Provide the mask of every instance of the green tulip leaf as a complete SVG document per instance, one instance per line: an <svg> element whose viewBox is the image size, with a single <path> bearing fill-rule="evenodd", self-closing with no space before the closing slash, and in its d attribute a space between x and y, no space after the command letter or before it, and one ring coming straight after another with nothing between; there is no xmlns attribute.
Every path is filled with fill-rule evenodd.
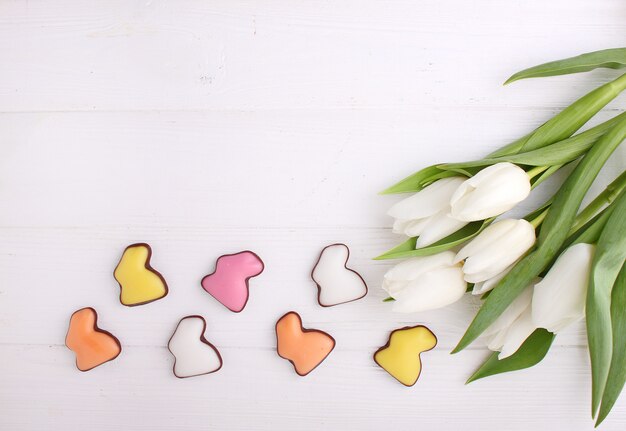
<svg viewBox="0 0 626 431"><path fill-rule="evenodd" d="M626 113L622 113L611 119L576 135L560 141L548 146L510 156L505 158L509 162L522 165L536 166L557 165L564 164L575 160L587 152L592 145L596 142L609 130L625 118L626 118Z"/></svg>
<svg viewBox="0 0 626 431"><path fill-rule="evenodd" d="M462 338L452 353L457 352L465 348L486 330L511 303L531 282L538 275L543 272L556 255L568 236L569 231L575 220L577 212L584 197L603 165L613 152L626 137L626 119L624 119L603 136L589 151L581 160L557 192L540 230L535 249L519 261L505 277L500 281L481 307Z"/></svg>
<svg viewBox="0 0 626 431"><path fill-rule="evenodd" d="M598 409L604 391L611 362L612 352L612 340L611 301L612 289L626 259L626 206L626 192L622 192L615 203L614 208L599 237L593 261L587 294L586 311L587 335L591 362L592 378L592 415L594 416Z"/></svg>
<svg viewBox="0 0 626 431"><path fill-rule="evenodd" d="M488 155L486 160L499 158L532 151L546 147L570 137L601 109L626 88L626 73L615 80L596 89L579 99L531 133ZM440 165L429 166L413 174L381 192L381 194L389 194L415 192L419 191L429 184L438 179L459 175L459 173L470 174L476 171L467 171L473 167L486 166L482 161L475 165L470 162L466 164L451 164L444 168ZM582 132L583 136L576 139L572 150L572 143L561 145L568 147L569 156L566 154L562 157L570 158L587 145L590 146L598 137L593 134L600 133L595 127L595 132ZM536 162L542 166L546 165L545 161L537 162L542 154L534 154ZM552 158L560 156L553 153Z"/></svg>
<svg viewBox="0 0 626 431"><path fill-rule="evenodd" d="M623 311L626 310L626 265L623 265L612 291L611 302L611 310L612 332L613 345L611 362L599 412L596 425L597 426L607 417L620 394L626 382L626 313Z"/></svg>
<svg viewBox="0 0 626 431"><path fill-rule="evenodd" d="M442 170L435 166L430 166L419 171L409 176L379 193L382 194L393 194L414 192L418 192L431 183L439 179L456 176L458 176L458 173L451 171Z"/></svg>
<svg viewBox="0 0 626 431"><path fill-rule="evenodd" d="M466 162L442 164L437 166L440 170L450 170L455 171L487 166L502 162L508 162L520 165L535 166L561 165L575 160L586 153L593 144L609 130L626 117L626 113L622 113L611 119L576 135L541 148L521 153Z"/></svg>
<svg viewBox="0 0 626 431"><path fill-rule="evenodd" d="M504 83L505 85L522 79L553 76L585 72L600 68L620 69L626 67L626 48L613 48L587 53L573 57L546 63L526 69L514 74Z"/></svg>
<svg viewBox="0 0 626 431"><path fill-rule="evenodd" d="M605 225L613 210L613 206L609 206L599 213L591 220L574 232L570 228L570 235L561 248L559 254L571 246L579 243L596 244Z"/></svg>
<svg viewBox="0 0 626 431"><path fill-rule="evenodd" d="M514 354L501 360L498 360L498 352L493 352L474 374L467 380L466 384L482 378L502 373L520 370L534 366L544 358L552 345L555 335L544 329L537 329L529 336Z"/></svg>
<svg viewBox="0 0 626 431"><path fill-rule="evenodd" d="M523 218L524 219L532 224L534 220L540 217L543 219L545 217L544 213L549 209L552 203L553 199L554 198L551 198L547 200L540 206L533 211L525 215Z"/></svg>
<svg viewBox="0 0 626 431"><path fill-rule="evenodd" d="M545 147L548 144L554 143L570 137L602 108L620 94L626 87L626 74L625 74L612 81L592 91L573 103L536 130L522 145L522 147L518 152L525 152Z"/></svg>
<svg viewBox="0 0 626 431"><path fill-rule="evenodd" d="M440 240L428 246L416 249L416 237L410 238L401 244L373 259L377 260L396 259L431 255L448 250L469 240L477 235L489 225L493 220L493 218L482 221L472 222L447 237Z"/></svg>
<svg viewBox="0 0 626 431"><path fill-rule="evenodd" d="M539 149L570 137L592 117L626 88L626 73L616 79L590 92L576 101L538 128L534 132L506 147L489 155L490 158L521 153Z"/></svg>
<svg viewBox="0 0 626 431"><path fill-rule="evenodd" d="M548 268L552 266L560 254L573 245L581 243L596 244L608 219L611 215L614 209L613 202L622 191L626 185L626 172L623 172L619 177L610 184L586 207L578 214L574 223L568 234L568 237L553 260L549 263ZM541 276L545 276L544 272Z"/></svg>

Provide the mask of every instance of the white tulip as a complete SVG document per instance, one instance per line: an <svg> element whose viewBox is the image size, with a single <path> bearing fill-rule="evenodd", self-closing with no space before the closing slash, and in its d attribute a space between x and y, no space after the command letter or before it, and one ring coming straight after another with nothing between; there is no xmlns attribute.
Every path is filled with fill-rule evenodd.
<svg viewBox="0 0 626 431"><path fill-rule="evenodd" d="M455 262L465 261L463 268L464 276L466 281L472 283L480 283L496 277L521 258L534 244L536 239L534 226L525 220L504 219L489 226L460 250L456 255Z"/></svg>
<svg viewBox="0 0 626 431"><path fill-rule="evenodd" d="M580 243L572 246L565 250L558 258L543 280L535 286L533 295L532 318L537 327L544 328L553 333L557 333L572 323L583 318L585 314L585 305L587 289L589 282L592 261L595 250L595 245Z"/></svg>
<svg viewBox="0 0 626 431"><path fill-rule="evenodd" d="M393 311L406 313L423 311L443 307L459 300L465 292L467 287L460 264L454 264L454 252L446 251L435 255L412 258L400 263L388 271L384 276L383 287L394 300Z"/></svg>
<svg viewBox="0 0 626 431"><path fill-rule="evenodd" d="M512 269L515 264L514 263L503 271L495 276L484 281L478 282L473 285L472 295L481 295L493 289L504 277Z"/></svg>
<svg viewBox="0 0 626 431"><path fill-rule="evenodd" d="M465 180L453 194L450 201L452 217L467 222L480 220L499 215L511 209L518 203L524 200L529 194L531 189L530 178L523 169L511 163L501 162L483 169L474 176Z"/></svg>
<svg viewBox="0 0 626 431"><path fill-rule="evenodd" d="M393 228L394 233L402 233L411 237L418 237L416 249L433 243L455 232L467 224L467 222L460 221L450 216L450 198L458 187L465 181L465 177L452 177L438 180L412 196L401 201L392 206L388 213L392 217L396 218Z"/></svg>
<svg viewBox="0 0 626 431"><path fill-rule="evenodd" d="M503 359L514 354L528 337L533 333L536 328L532 320L531 309L531 304L533 292L533 285L529 285L485 331L482 335L488 338L488 349L495 351L499 351L498 359Z"/></svg>
<svg viewBox="0 0 626 431"><path fill-rule="evenodd" d="M528 308L515 320L502 336L498 339L497 344L492 343L488 346L490 350L499 351L498 359L501 360L506 358L514 354L531 334L537 329L532 319L531 308Z"/></svg>

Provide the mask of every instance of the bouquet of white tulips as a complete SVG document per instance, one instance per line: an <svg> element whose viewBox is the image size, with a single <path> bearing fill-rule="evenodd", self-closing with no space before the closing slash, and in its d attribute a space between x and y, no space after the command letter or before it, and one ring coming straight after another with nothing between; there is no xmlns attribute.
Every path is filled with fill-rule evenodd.
<svg viewBox="0 0 626 431"><path fill-rule="evenodd" d="M425 168L387 189L383 193L414 193L392 206L388 214L394 218L393 230L410 238L376 259L407 258L386 273L383 284L394 311L408 313L443 307L457 301L468 291L481 297L481 306L453 353L460 351L481 337L493 353L468 381L529 367L541 361L547 353L556 335L571 324L586 317L592 376L592 414L600 424L611 410L626 381L626 191L625 171L585 208L580 210L581 202L607 159L626 137L626 112L587 130L576 134L592 117L626 88L626 73L589 93L532 132L480 160L436 165ZM626 47L594 52L533 67L513 75L506 83L521 79L584 72L600 67L618 69L626 67ZM560 187L547 202L521 219L497 218L528 197L532 189L566 165L574 167Z"/></svg>

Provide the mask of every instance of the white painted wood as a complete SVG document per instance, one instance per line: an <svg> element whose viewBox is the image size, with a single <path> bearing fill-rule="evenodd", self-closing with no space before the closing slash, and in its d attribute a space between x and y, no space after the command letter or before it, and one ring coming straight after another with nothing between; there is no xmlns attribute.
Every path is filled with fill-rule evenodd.
<svg viewBox="0 0 626 431"><path fill-rule="evenodd" d="M83 113L37 113L0 115L0 128L3 132L0 184L4 185L0 204L10 210L0 212L2 226L87 226L102 225L141 226L317 227L390 227L386 209L399 198L392 196L377 196L377 192L425 165L477 158L531 130L551 115L551 111L505 110L469 110L457 108L450 110L293 110L251 112ZM626 159L626 149L620 149L607 166L595 191L620 172ZM521 208L530 210L547 196L542 190ZM599 114L598 119L607 119L618 111Z"/></svg>
<svg viewBox="0 0 626 431"><path fill-rule="evenodd" d="M578 77L515 85L505 91L499 84L520 68L562 56L617 45L624 39L622 0L497 1L483 0L476 2L427 0L377 1L350 0L339 2L276 0L267 2L222 0L216 1L54 1L28 1L4 2L1 7L0 44L3 53L0 110L13 111L154 109L161 110L220 109L335 108L396 107L434 105L442 107L529 106L563 106L575 94L598 84L606 74L594 74L592 79ZM556 97L552 101L545 97L546 92Z"/></svg>
<svg viewBox="0 0 626 431"><path fill-rule="evenodd" d="M585 92L617 75L612 71L499 85L513 71L544 61L591 50L622 45L626 31L623 0L350 1L32 1L0 2L0 306L0 430L133 428L138 430L255 429L378 429L391 425L399 429L592 429L589 413L589 375L583 324L560 335L546 361L534 369L463 386L464 381L487 354L479 343L457 356L448 355L477 307L470 297L446 309L406 316L391 313L378 286L390 263L369 260L401 239L390 232L386 208L398 198L377 196L376 192L416 169L432 163L476 158L526 133ZM439 337L439 347L423 355L424 372L416 387L405 389L378 368L370 357L394 327L426 323ZM323 310L316 302L316 288L308 275L322 246L341 240L352 250L350 266L361 273L370 286L370 294L360 301ZM125 245L147 240L154 248L153 265L167 277L171 291L165 299L139 308L121 307L112 271ZM267 271L251 281L251 301L241 314L231 313L200 289L199 282L220 255L249 248L261 254ZM273 324L290 308L300 312L305 325L330 332L338 346L321 367L302 379L274 351ZM225 368L214 374L181 382L171 375L172 358L165 346L180 317L200 313L207 319L207 337L223 354ZM124 351L117 360L87 373L78 372L63 342L70 313L87 304L99 310L101 326L120 337ZM626 163L625 148L611 158L592 194L618 174ZM626 401L620 400L602 429L619 430L626 426ZM626 110L626 97L620 97L595 122ZM548 195L545 186L517 211L528 211Z"/></svg>
<svg viewBox="0 0 626 431"><path fill-rule="evenodd" d="M353 429L376 430L391 426L401 429L468 429L545 430L554 429L581 430L590 429L588 418L590 383L579 377L586 375L588 364L579 350L557 348L536 368L523 373L500 376L467 386L462 384L467 375L462 368L478 364L485 354L475 350L452 356L440 349L423 355L424 373L414 388L405 388L375 365L370 356L363 354L363 347L373 348L386 340L384 336L372 334L370 341L357 350L337 347L320 367L304 378L298 377L289 362L278 359L272 348L228 347L220 349L224 359L224 368L215 374L182 380L171 375L173 359L165 347L126 347L119 359L93 373L83 374L67 366L73 355L63 347L35 345L2 346L3 365L14 370L3 378L3 392L9 387L10 393L3 397L2 429L37 429L43 425L47 429L79 429L81 424L97 429L183 430L200 428L245 430L256 429ZM623 398L606 429L620 430L625 426ZM269 342L271 331L265 331Z"/></svg>

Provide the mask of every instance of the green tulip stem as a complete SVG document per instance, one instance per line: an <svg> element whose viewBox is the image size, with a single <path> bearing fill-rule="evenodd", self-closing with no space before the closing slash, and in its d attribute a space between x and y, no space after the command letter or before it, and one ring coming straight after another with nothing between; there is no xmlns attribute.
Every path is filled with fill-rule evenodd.
<svg viewBox="0 0 626 431"><path fill-rule="evenodd" d="M527 174L531 180L538 175L539 175L544 172L550 168L550 166L537 166L528 171L527 170Z"/></svg>
<svg viewBox="0 0 626 431"><path fill-rule="evenodd" d="M536 229L539 227L547 215L549 210L549 207L543 211L536 217L532 220L528 222Z"/></svg>
<svg viewBox="0 0 626 431"><path fill-rule="evenodd" d="M594 217L605 207L610 205L619 195L626 186L626 170L610 184L588 205L578 214L574 223L569 233L570 235L577 231Z"/></svg>

